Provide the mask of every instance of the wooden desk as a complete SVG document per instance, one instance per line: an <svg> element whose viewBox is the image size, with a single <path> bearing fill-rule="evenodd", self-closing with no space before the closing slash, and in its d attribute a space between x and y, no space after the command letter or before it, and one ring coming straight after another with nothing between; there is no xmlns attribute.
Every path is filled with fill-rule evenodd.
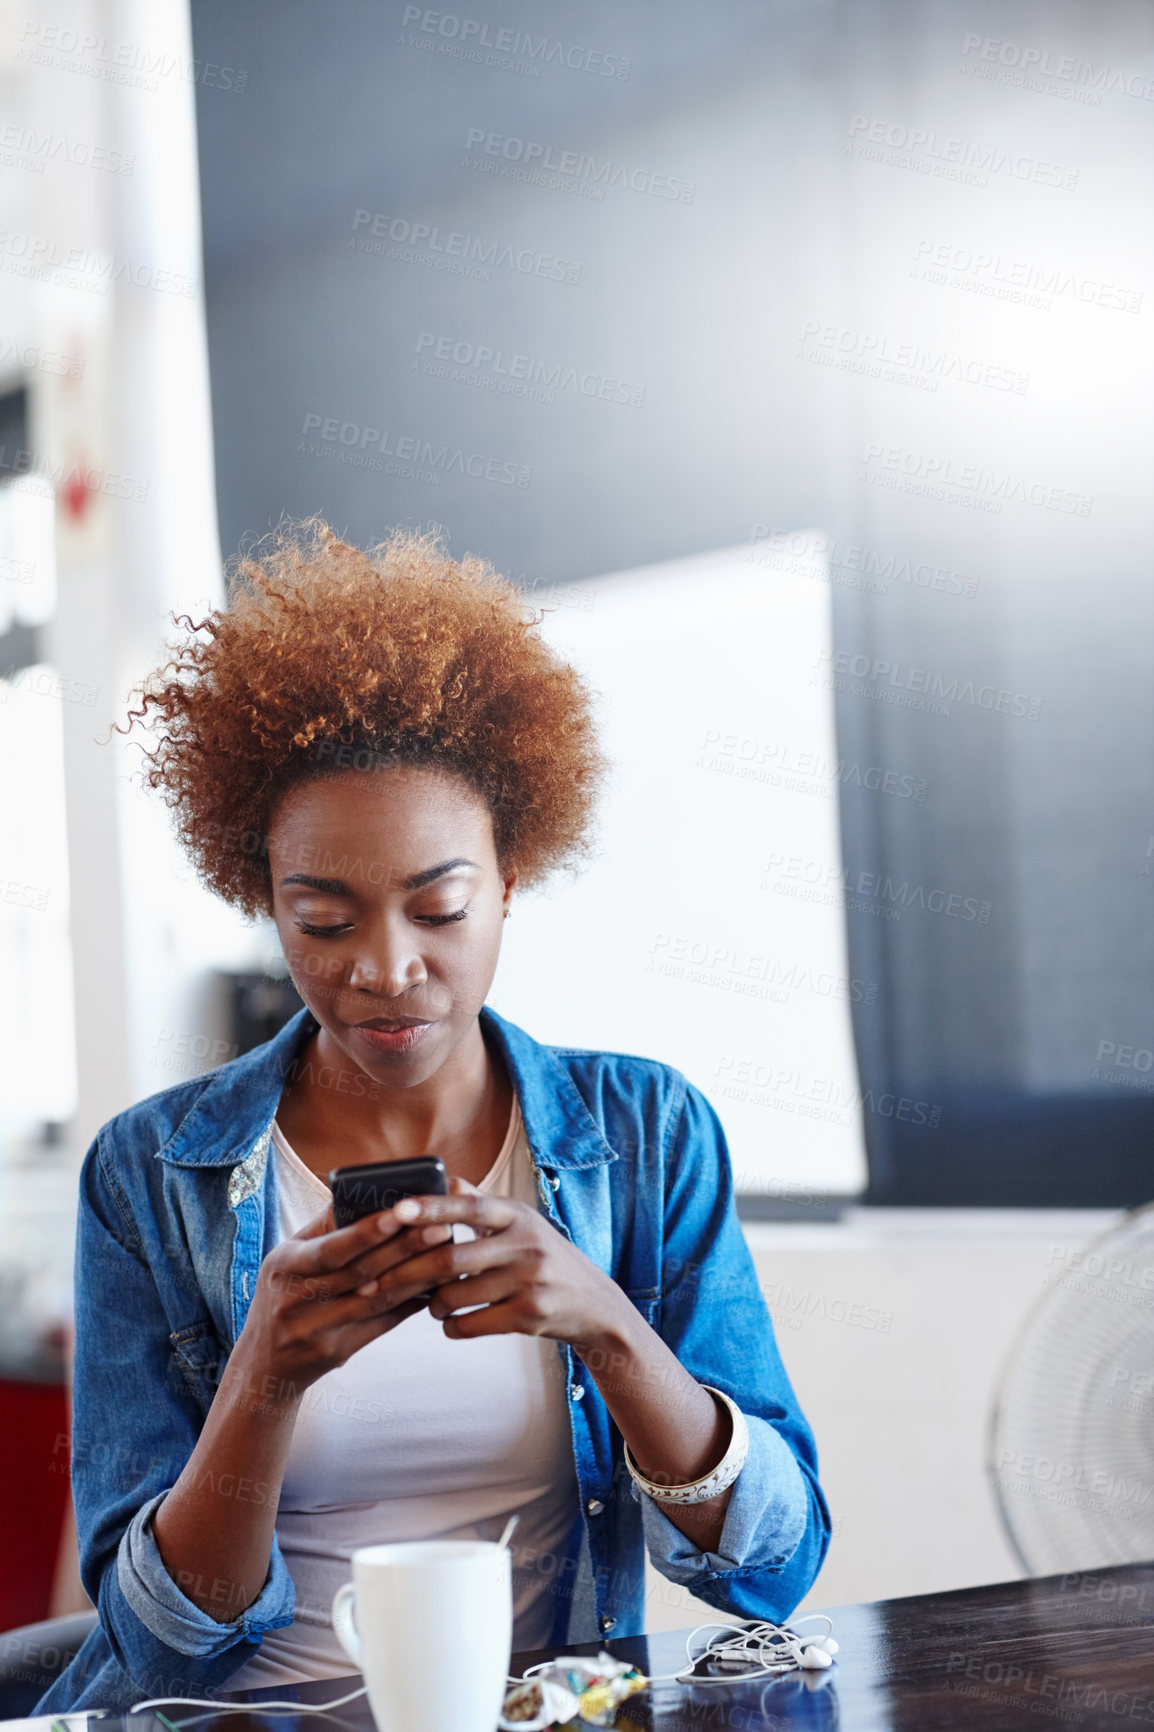
<svg viewBox="0 0 1154 1732"><path fill-rule="evenodd" d="M787 1732L793 1728L864 1732L993 1732L1051 1725L1087 1732L1154 1726L1154 1567L1154 1563L830 1609L841 1652L830 1671L743 1683L660 1685L623 1701L616 1722L622 1732ZM664 1634L576 1646L566 1652L597 1653L601 1646L652 1675L676 1670L684 1662L685 1634ZM238 1694L253 1705L253 1715L200 1720L197 1732L240 1732L259 1718L259 1702L280 1697L322 1702L344 1693L338 1681ZM319 1716L265 1718L262 1728L320 1732L334 1723ZM375 1732L364 1698L337 1712L341 1723L354 1732ZM513 1656L514 1675L550 1651ZM186 1717L175 1704L167 1714L176 1726Z"/></svg>

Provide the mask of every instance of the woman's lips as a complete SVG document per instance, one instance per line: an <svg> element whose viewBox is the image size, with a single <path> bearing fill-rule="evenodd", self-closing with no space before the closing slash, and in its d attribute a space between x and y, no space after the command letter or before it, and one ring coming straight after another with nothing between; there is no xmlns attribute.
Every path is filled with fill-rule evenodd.
<svg viewBox="0 0 1154 1732"><path fill-rule="evenodd" d="M377 1052L386 1053L408 1052L414 1048L432 1025L428 1023L417 1023L392 1029L362 1025L357 1026L355 1031Z"/></svg>

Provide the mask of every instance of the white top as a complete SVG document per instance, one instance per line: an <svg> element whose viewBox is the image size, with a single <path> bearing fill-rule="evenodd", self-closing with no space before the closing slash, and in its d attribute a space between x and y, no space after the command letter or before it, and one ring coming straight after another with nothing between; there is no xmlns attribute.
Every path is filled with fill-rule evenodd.
<svg viewBox="0 0 1154 1732"><path fill-rule="evenodd" d="M557 1341L512 1333L457 1341L445 1336L441 1323L423 1310L365 1346L306 1390L298 1413L279 1502L275 1532L297 1593L294 1623L264 1635L260 1652L227 1681L230 1691L345 1675L357 1670L332 1631L331 1606L337 1587L352 1579L351 1552L363 1545L420 1539L498 1539L511 1512L521 1516L513 1541L514 1649L546 1646L553 1622L552 1584L558 1556L577 1513L577 1487L563 1362ZM297 1232L332 1200L329 1188L305 1166L273 1125L281 1239ZM516 1096L508 1130L495 1164L476 1188L537 1206L536 1182ZM456 1225L455 1239L473 1239L472 1229Z"/></svg>

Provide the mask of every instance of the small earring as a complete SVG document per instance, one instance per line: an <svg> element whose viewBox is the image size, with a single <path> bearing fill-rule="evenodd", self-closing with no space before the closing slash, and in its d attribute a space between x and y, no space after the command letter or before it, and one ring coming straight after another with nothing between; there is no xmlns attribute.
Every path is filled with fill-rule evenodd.
<svg viewBox="0 0 1154 1732"><path fill-rule="evenodd" d="M511 910L506 907L503 918L507 920L510 916Z"/></svg>

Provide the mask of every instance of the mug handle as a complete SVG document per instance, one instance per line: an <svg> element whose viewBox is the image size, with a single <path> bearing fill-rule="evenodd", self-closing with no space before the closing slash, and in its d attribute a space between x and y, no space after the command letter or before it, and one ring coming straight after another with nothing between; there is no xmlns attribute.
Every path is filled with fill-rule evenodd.
<svg viewBox="0 0 1154 1732"><path fill-rule="evenodd" d="M358 1671L363 1671L361 1643L353 1621L352 1609L355 1597L355 1584L349 1581L339 1588L333 1599L332 1614L334 1632L344 1650L354 1662Z"/></svg>

